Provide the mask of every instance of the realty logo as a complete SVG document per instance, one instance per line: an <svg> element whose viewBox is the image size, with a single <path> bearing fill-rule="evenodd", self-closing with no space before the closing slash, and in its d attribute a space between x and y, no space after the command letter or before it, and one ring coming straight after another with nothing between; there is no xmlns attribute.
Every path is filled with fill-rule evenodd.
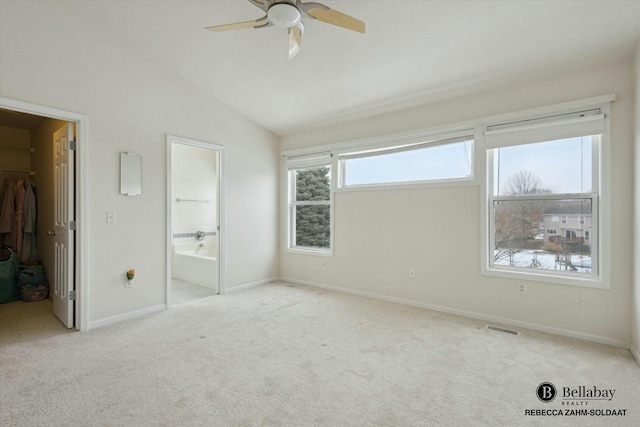
<svg viewBox="0 0 640 427"><path fill-rule="evenodd" d="M542 402L547 403L552 401L555 399L557 392L555 387L552 383L548 382L542 382L537 388L536 392L538 399Z"/></svg>

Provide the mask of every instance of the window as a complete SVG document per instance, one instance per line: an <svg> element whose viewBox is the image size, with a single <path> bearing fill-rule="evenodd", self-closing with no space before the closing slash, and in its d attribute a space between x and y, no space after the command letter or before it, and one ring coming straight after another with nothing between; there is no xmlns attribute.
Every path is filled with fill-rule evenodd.
<svg viewBox="0 0 640 427"><path fill-rule="evenodd" d="M331 174L331 164L330 155L325 155L291 158L287 160L289 192L289 236L288 249L321 253L331 253L332 207Z"/></svg>
<svg viewBox="0 0 640 427"><path fill-rule="evenodd" d="M589 281L596 282L599 278L599 265L597 241L598 231L598 211L600 164L599 153L605 126L605 115L598 109L486 127L485 135L489 178L487 191L488 205L487 273L520 278L526 276L530 279L582 285ZM547 231L543 239L535 238L540 222Z"/></svg>
<svg viewBox="0 0 640 427"><path fill-rule="evenodd" d="M471 131L463 131L452 137L451 134L443 136L402 139L379 146L370 145L366 147L344 149L339 151L340 179L340 188L382 185L432 182L437 181L459 181L472 179L472 163L473 137Z"/></svg>

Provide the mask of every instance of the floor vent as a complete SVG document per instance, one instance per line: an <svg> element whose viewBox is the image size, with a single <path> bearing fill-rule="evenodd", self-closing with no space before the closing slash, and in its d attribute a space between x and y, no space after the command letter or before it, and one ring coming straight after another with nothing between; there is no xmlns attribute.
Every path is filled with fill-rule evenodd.
<svg viewBox="0 0 640 427"><path fill-rule="evenodd" d="M517 331L503 328L490 325L488 325L487 324L486 329L496 331L510 334L515 335L519 335L519 332Z"/></svg>

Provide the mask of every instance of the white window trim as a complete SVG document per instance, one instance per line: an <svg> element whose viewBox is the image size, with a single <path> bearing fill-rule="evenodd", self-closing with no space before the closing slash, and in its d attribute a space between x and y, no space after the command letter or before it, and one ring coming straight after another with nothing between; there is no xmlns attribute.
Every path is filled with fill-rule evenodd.
<svg viewBox="0 0 640 427"><path fill-rule="evenodd" d="M484 178L481 182L481 206L483 206L480 217L481 223L481 275L506 278L522 281L541 282L610 290L611 266L611 185L610 180L611 172L610 103L616 100L614 94L603 96L530 110L525 110L491 118L490 122L525 120L532 117L569 113L596 106L604 115L604 130L599 144L593 144L594 156L599 160L599 167L593 169L593 178L594 188L598 188L596 201L597 205L593 207L592 224L597 224L598 230L597 237L589 236L592 243L592 250L596 251L598 270L596 277L577 277L546 271L513 271L508 268L490 267L490 256L492 252L490 233L491 208L490 204L490 190L493 185L492 171L488 167L492 152L487 146L484 136L488 125L479 126L476 132L476 153L481 160L482 170L478 169L477 174L483 174Z"/></svg>
<svg viewBox="0 0 640 427"><path fill-rule="evenodd" d="M330 152L310 153L285 156L285 166L287 193L287 228L285 252L311 255L327 257L333 257L334 245L334 201L335 175L335 157ZM329 204L330 214L330 232L329 249L300 246L294 245L295 225L294 207L301 205L326 205ZM293 170L327 166L328 164L331 168L330 187L330 197L329 201L320 201L294 202L295 194L295 190L291 184L293 179Z"/></svg>
<svg viewBox="0 0 640 427"><path fill-rule="evenodd" d="M331 254L312 252L308 254L314 255L333 256L334 246L334 207L333 198L335 192L382 190L391 190L478 185L481 193L480 235L481 274L512 279L572 285L604 289L610 289L611 243L611 177L610 103L617 99L614 93L584 99L502 114L406 132L321 145L312 147L287 150L281 153L284 157L307 155L329 150L333 155L332 163ZM487 246L488 238L488 208L484 208L488 199L487 152L484 134L489 124L522 120L589 109L590 107L601 108L601 112L606 115L605 127L599 149L600 171L594 171L593 181L599 182L599 213L598 217L599 235L598 245L599 259L599 278L595 281L557 279L548 275L538 276L521 272L515 273L488 272ZM338 149L372 146L376 144L388 144L399 138L421 137L459 131L473 128L474 139L473 156L473 181L468 181L389 185L380 185L357 188L336 189L336 177L339 172L337 159ZM288 249L290 239L287 231L285 252L308 253L307 251ZM288 171L285 166L285 179L288 179Z"/></svg>
<svg viewBox="0 0 640 427"><path fill-rule="evenodd" d="M421 188L468 185L475 183L475 154L474 131L469 129L439 133L413 134L409 136L398 137L382 142L372 142L368 144L336 149L336 155L338 166L338 171L336 192L351 191ZM346 165L345 161L356 158L361 158L395 152L408 151L457 143L471 140L470 161L470 175L467 177L449 178L373 183L346 185L345 181Z"/></svg>

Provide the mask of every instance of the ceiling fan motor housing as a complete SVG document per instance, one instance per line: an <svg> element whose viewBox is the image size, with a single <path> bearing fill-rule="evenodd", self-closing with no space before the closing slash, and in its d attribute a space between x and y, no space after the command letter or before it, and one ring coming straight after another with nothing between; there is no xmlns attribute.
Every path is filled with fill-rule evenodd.
<svg viewBox="0 0 640 427"><path fill-rule="evenodd" d="M296 26L301 20L301 14L297 7L288 3L276 3L269 8L267 14L269 21L274 25L279 27L288 28Z"/></svg>

